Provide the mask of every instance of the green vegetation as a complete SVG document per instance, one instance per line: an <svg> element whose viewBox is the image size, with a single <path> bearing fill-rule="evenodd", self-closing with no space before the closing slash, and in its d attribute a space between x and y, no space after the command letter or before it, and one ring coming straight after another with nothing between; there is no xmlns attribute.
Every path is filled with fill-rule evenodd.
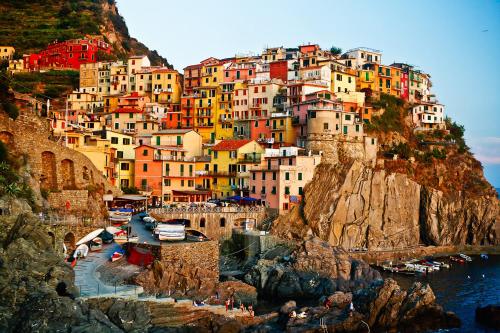
<svg viewBox="0 0 500 333"><path fill-rule="evenodd" d="M338 47L334 46L333 45L330 49L330 52L334 55L340 55L342 53L342 49Z"/></svg>
<svg viewBox="0 0 500 333"><path fill-rule="evenodd" d="M458 124L449 117L445 117L446 128L450 131L449 138L455 142L458 148L458 152L461 153L465 153L463 152L469 151L469 147L466 145L464 137L465 129L463 125Z"/></svg>
<svg viewBox="0 0 500 333"><path fill-rule="evenodd" d="M139 194L139 189L135 187L124 187L126 188L122 188L123 193L126 194Z"/></svg>
<svg viewBox="0 0 500 333"><path fill-rule="evenodd" d="M377 116L373 116L371 122L365 125L368 131L375 131L388 132L393 131L397 132L402 133L403 129L404 117L402 109L403 109L404 101L397 97L385 94L381 94L380 99L378 100L372 101L372 104L375 109L384 109L383 115Z"/></svg>
<svg viewBox="0 0 500 333"><path fill-rule="evenodd" d="M79 87L79 71L66 70L64 71L33 72L25 73L19 73L14 76L11 81L12 88L16 91L22 93L34 94L35 97L40 97L59 98Z"/></svg>
<svg viewBox="0 0 500 333"><path fill-rule="evenodd" d="M6 72L5 68L0 70L0 110L5 111L10 118L15 119L19 116L19 111L16 105L12 101L12 97L9 91L11 82L10 77Z"/></svg>
<svg viewBox="0 0 500 333"><path fill-rule="evenodd" d="M0 197L7 196L14 198L26 199L30 206L34 207L35 205L33 192L25 180L21 179L15 170L14 164L9 155L6 147L0 140Z"/></svg>
<svg viewBox="0 0 500 333"><path fill-rule="evenodd" d="M399 158L405 159L409 159L412 155L412 152L410 146L406 143L399 143L391 148L388 153L397 154Z"/></svg>
<svg viewBox="0 0 500 333"><path fill-rule="evenodd" d="M121 55L124 49L127 53L140 54L147 54L154 65L164 64L168 65L167 60L159 55L156 51L150 51L145 45L130 37L125 21L119 13L114 11L104 11L104 5L115 5L115 0L1 0L0 5L0 45L11 45L15 47L18 56L24 53L33 53L38 52L55 40L62 41L75 38L81 38L86 35L98 35L107 31L101 31L102 28L112 25L114 30L121 36L122 44L114 45L115 55Z"/></svg>

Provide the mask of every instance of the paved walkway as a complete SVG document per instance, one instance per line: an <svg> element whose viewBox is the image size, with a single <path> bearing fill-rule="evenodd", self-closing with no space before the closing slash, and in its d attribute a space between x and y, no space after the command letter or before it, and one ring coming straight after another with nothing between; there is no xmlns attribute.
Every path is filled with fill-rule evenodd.
<svg viewBox="0 0 500 333"><path fill-rule="evenodd" d="M112 243L108 245L104 245L102 250L97 252L90 252L86 258L78 260L77 264L74 269L75 273L75 285L80 291L80 296L82 297L108 295L115 294L128 295L142 292L142 287L131 285L119 285L115 286L106 284L98 278L100 273L96 272L97 268L106 263L114 252L121 248L117 243Z"/></svg>
<svg viewBox="0 0 500 333"><path fill-rule="evenodd" d="M152 235L152 231L148 230L144 227L144 224L141 219L138 215L134 215L133 214L132 219L129 223L132 229L131 235L137 235L139 238L138 242L141 243L145 243L155 245L160 245L160 241L155 239Z"/></svg>

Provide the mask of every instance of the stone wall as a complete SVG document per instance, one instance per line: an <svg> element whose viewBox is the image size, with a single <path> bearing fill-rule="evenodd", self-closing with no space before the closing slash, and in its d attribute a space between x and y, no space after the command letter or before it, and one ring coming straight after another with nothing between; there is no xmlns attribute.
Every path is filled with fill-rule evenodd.
<svg viewBox="0 0 500 333"><path fill-rule="evenodd" d="M214 295L219 279L219 241L202 242L162 243L160 246L150 247L151 251L157 260L153 263L151 268L138 275L135 280L137 284L141 285L147 293L165 293L177 295L203 295L205 296Z"/></svg>
<svg viewBox="0 0 500 333"><path fill-rule="evenodd" d="M37 194L40 189L50 193L49 202L55 204L54 209L59 210L64 206L60 205L62 198L73 200L78 210L73 213L96 217L101 216L105 211L102 195L106 193L118 194L119 190L110 184L107 180L86 156L62 145L61 143L51 140L48 125L43 119L32 116L20 115L15 121L2 114L0 116L0 140L7 144L10 152L15 156L23 156L27 161L25 173L31 177L30 185ZM70 192L75 190L87 190L87 208L84 203L83 192ZM38 203L42 205L43 201Z"/></svg>
<svg viewBox="0 0 500 333"><path fill-rule="evenodd" d="M66 203L69 202L69 211L81 211L86 210L89 205L89 195L88 190L63 190L59 192L53 192L49 193L48 200L51 207L57 209L66 210Z"/></svg>
<svg viewBox="0 0 500 333"><path fill-rule="evenodd" d="M159 221L173 219L186 219L190 221L189 228L201 231L210 238L214 239L229 238L234 228L242 228L245 221L253 222L255 227L260 225L266 214L265 207L218 207L216 208L160 209L154 209L150 210L150 215L154 217Z"/></svg>
<svg viewBox="0 0 500 333"><path fill-rule="evenodd" d="M365 137L361 139L352 138L330 134L309 134L306 143L306 149L314 151L321 151L323 158L322 163L335 164L347 159L353 159L367 162L373 164L376 158L377 150L377 138Z"/></svg>

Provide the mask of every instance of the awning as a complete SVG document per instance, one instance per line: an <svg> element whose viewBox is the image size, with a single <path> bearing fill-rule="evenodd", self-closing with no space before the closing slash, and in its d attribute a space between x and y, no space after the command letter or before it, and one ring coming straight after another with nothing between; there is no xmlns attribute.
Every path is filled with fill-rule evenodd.
<svg viewBox="0 0 500 333"><path fill-rule="evenodd" d="M173 195L206 195L212 193L209 191L200 191L196 190L190 191L180 191L174 190L172 191Z"/></svg>
<svg viewBox="0 0 500 333"><path fill-rule="evenodd" d="M147 197L146 196L136 195L122 195L124 196L120 196L113 199L116 200L120 200L137 201L143 201L147 199Z"/></svg>

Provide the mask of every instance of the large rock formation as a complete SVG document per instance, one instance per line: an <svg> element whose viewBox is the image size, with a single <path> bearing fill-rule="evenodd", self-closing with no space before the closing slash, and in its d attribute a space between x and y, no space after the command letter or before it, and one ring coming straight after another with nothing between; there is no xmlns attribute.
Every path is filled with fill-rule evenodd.
<svg viewBox="0 0 500 333"><path fill-rule="evenodd" d="M418 183L407 174L368 166L360 161L356 160L344 163L334 164L324 163L318 167L314 178L305 189L305 198L300 206L287 215L279 218L273 226L273 232L286 238L303 238L310 232L333 245L347 248L362 247L373 249L387 249L408 247L422 243L429 245L497 244L500 207L496 196L486 191L484 195L472 195L467 192L445 192Z"/></svg>
<svg viewBox="0 0 500 333"><path fill-rule="evenodd" d="M270 259L260 259L257 263L245 276L245 282L254 285L262 296L272 299L280 298L282 299L293 298L297 299L312 298L318 299L323 296L332 294L335 290L349 290L366 286L372 281L380 278L379 273L371 268L364 262L351 259L345 251L333 248L327 243L315 238L303 242L288 256L280 256Z"/></svg>

